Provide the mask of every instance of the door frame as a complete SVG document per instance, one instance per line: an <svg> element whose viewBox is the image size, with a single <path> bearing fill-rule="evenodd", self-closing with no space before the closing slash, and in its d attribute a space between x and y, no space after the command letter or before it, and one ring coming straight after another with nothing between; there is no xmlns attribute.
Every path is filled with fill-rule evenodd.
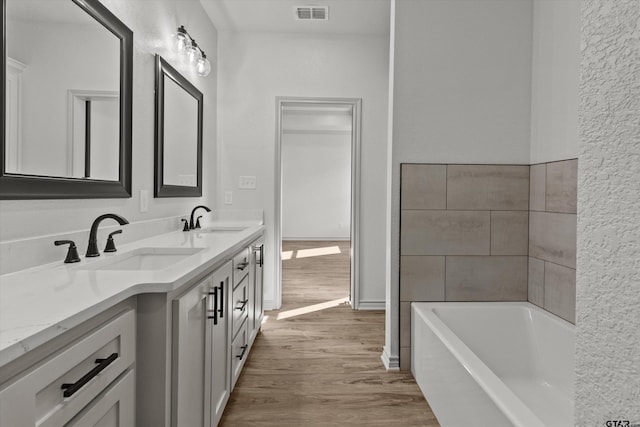
<svg viewBox="0 0 640 427"><path fill-rule="evenodd" d="M360 171L361 141L361 120L362 100L358 98L283 97L276 97L275 185L274 234L276 251L275 255L274 308L279 309L282 304L282 110L288 104L337 104L352 107L351 158L351 185L350 240L351 251L350 262L350 303L353 309L359 309L360 286L359 281L360 274L359 270L360 240L359 226L360 210Z"/></svg>

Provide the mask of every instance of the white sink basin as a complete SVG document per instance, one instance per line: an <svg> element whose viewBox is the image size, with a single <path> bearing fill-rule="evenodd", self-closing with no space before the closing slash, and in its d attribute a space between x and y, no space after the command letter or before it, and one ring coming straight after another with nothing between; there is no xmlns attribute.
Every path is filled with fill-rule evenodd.
<svg viewBox="0 0 640 427"><path fill-rule="evenodd" d="M105 258L95 262L83 266L80 268L91 270L145 271L162 270L167 268L194 255L203 250L200 248L142 248L129 252L116 255L109 255Z"/></svg>

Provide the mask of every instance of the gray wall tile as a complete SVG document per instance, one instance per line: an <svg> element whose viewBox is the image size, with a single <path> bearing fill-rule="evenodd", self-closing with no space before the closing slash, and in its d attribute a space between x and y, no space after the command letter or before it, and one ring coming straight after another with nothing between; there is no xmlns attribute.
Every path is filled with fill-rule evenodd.
<svg viewBox="0 0 640 427"><path fill-rule="evenodd" d="M490 255L490 211L438 211L402 210L401 215L401 255Z"/></svg>
<svg viewBox="0 0 640 427"><path fill-rule="evenodd" d="M401 209L446 209L446 165L410 164L402 164L401 189Z"/></svg>
<svg viewBox="0 0 640 427"><path fill-rule="evenodd" d="M544 303L544 308L549 311L575 324L576 286L576 270L574 269L551 263L545 263L545 280Z"/></svg>
<svg viewBox="0 0 640 427"><path fill-rule="evenodd" d="M576 213L577 199L577 171L578 161L574 159L565 161L551 163L547 164L546 183L546 211L553 212Z"/></svg>
<svg viewBox="0 0 640 427"><path fill-rule="evenodd" d="M546 211L546 164L538 164L530 166L530 210L539 211Z"/></svg>
<svg viewBox="0 0 640 427"><path fill-rule="evenodd" d="M536 258L530 257L528 259L528 301L541 307L544 307L544 275L545 261Z"/></svg>
<svg viewBox="0 0 640 427"><path fill-rule="evenodd" d="M401 347L400 350L400 370L403 371L410 371L411 369L411 347Z"/></svg>
<svg viewBox="0 0 640 427"><path fill-rule="evenodd" d="M411 302L401 302L400 305L400 347L410 347L411 343Z"/></svg>
<svg viewBox="0 0 640 427"><path fill-rule="evenodd" d="M569 267L575 268L576 264L576 214L571 214L536 212L531 211L529 221L529 255L541 259Z"/></svg>
<svg viewBox="0 0 640 427"><path fill-rule="evenodd" d="M401 256L400 265L400 285L401 283L400 295L401 301L444 301L445 260L445 256Z"/></svg>
<svg viewBox="0 0 640 427"><path fill-rule="evenodd" d="M527 286L528 260L526 256L451 256L446 258L446 301L527 301Z"/></svg>
<svg viewBox="0 0 640 427"><path fill-rule="evenodd" d="M528 255L528 221L529 213L526 211L491 211L491 255Z"/></svg>
<svg viewBox="0 0 640 427"><path fill-rule="evenodd" d="M529 166L491 165L448 165L447 170L447 209L476 210L521 210L525 211L529 209Z"/></svg>

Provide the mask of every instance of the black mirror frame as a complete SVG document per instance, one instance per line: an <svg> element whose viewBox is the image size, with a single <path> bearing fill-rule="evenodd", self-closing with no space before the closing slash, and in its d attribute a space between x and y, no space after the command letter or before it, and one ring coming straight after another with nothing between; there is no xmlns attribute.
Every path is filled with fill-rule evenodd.
<svg viewBox="0 0 640 427"><path fill-rule="evenodd" d="M94 180L78 178L58 177L7 173L5 162L6 116L2 114L1 126L2 144L0 151L0 200L59 199L131 198L132 182L132 126L133 52L133 32L111 12L97 0L71 0L120 39L120 128L119 181ZM2 67L2 103L6 106L6 0L3 0L3 44Z"/></svg>
<svg viewBox="0 0 640 427"><path fill-rule="evenodd" d="M156 54L155 75L155 161L154 196L158 198L163 197L202 197L202 156L203 134L203 94L190 82L160 56ZM168 185L163 183L164 175L164 81L163 76L166 76L174 81L188 93L198 101L197 147L197 186L193 187L188 186Z"/></svg>

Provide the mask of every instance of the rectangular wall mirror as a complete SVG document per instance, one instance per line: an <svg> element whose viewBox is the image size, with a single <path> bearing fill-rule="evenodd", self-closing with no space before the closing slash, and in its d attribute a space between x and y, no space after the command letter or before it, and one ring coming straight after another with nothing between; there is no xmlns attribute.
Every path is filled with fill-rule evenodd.
<svg viewBox="0 0 640 427"><path fill-rule="evenodd" d="M156 123L155 146L155 197L198 197L202 195L202 142L203 94L191 83L160 56L156 54Z"/></svg>
<svg viewBox="0 0 640 427"><path fill-rule="evenodd" d="M131 153L133 32L97 0L3 0L3 78L2 95L5 105L2 123L2 140L0 182L0 199L131 198Z"/></svg>

